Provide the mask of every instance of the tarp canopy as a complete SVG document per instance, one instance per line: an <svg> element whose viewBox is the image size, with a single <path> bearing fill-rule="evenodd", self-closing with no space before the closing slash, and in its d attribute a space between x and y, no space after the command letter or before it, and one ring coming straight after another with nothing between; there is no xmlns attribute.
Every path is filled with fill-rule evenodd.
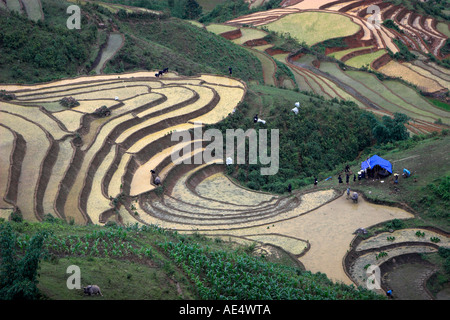
<svg viewBox="0 0 450 320"><path fill-rule="evenodd" d="M378 165L382 168L386 169L389 173L392 173L392 166L390 162L382 158L377 155L375 155L370 158L369 159L362 162L361 165L362 170L368 169L372 169L377 165Z"/></svg>

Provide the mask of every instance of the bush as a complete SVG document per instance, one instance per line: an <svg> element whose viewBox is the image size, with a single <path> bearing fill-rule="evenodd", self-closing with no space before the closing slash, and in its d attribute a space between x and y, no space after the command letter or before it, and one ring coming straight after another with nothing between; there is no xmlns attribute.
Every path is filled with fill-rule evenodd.
<svg viewBox="0 0 450 320"><path fill-rule="evenodd" d="M80 105L80 104L75 98L71 97L64 97L58 102L63 106L68 108L72 108Z"/></svg>
<svg viewBox="0 0 450 320"><path fill-rule="evenodd" d="M0 300L29 300L38 299L40 295L37 286L37 273L40 261L43 251L43 244L46 234L42 232L35 234L30 240L24 256L19 261L17 258L17 236L13 231L11 225L8 223L0 225L0 250L1 254L0 273Z"/></svg>
<svg viewBox="0 0 450 320"><path fill-rule="evenodd" d="M23 217L21 213L20 209L17 208L17 209L12 212L10 216L10 220L16 222L21 223L23 221Z"/></svg>
<svg viewBox="0 0 450 320"><path fill-rule="evenodd" d="M389 229L400 229L404 227L404 223L403 221L398 219L395 219L391 221L390 220L387 224L386 222L386 228Z"/></svg>

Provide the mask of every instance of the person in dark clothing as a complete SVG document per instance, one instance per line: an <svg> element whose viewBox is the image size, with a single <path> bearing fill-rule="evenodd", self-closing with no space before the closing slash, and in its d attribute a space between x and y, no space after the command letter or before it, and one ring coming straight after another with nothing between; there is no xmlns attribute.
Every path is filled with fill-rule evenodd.
<svg viewBox="0 0 450 320"><path fill-rule="evenodd" d="M232 67L229 67L229 74L232 75Z"/></svg>
<svg viewBox="0 0 450 320"><path fill-rule="evenodd" d="M315 177L314 186L317 187L318 181L317 177Z"/></svg>
<svg viewBox="0 0 450 320"><path fill-rule="evenodd" d="M356 174L354 174L353 180L355 183L356 179Z"/></svg>
<svg viewBox="0 0 450 320"><path fill-rule="evenodd" d="M339 183L342 183L343 182L342 179L341 175L338 176Z"/></svg>
<svg viewBox="0 0 450 320"><path fill-rule="evenodd" d="M288 186L288 191L290 194L292 190L292 186L290 183Z"/></svg>
<svg viewBox="0 0 450 320"><path fill-rule="evenodd" d="M345 168L345 172L348 173L350 170L350 166L347 164Z"/></svg>
<svg viewBox="0 0 450 320"><path fill-rule="evenodd" d="M255 124L256 123L258 122L258 115L256 114L253 119Z"/></svg>
<svg viewBox="0 0 450 320"><path fill-rule="evenodd" d="M349 182L349 174L346 174L346 183L348 186Z"/></svg>

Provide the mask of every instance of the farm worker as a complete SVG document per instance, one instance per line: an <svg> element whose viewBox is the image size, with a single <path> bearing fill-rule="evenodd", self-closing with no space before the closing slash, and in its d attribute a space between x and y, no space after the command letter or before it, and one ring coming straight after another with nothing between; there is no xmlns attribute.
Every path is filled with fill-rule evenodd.
<svg viewBox="0 0 450 320"><path fill-rule="evenodd" d="M288 186L288 191L290 194L292 190L292 186L290 183Z"/></svg>
<svg viewBox="0 0 450 320"><path fill-rule="evenodd" d="M392 290L391 289L386 292L386 293L388 297L392 297Z"/></svg>
<svg viewBox="0 0 450 320"><path fill-rule="evenodd" d="M230 157L229 156L226 160L226 164L229 165L231 165L233 162L232 158Z"/></svg>
<svg viewBox="0 0 450 320"><path fill-rule="evenodd" d="M340 174L338 177L339 183L342 183L343 182Z"/></svg>
<svg viewBox="0 0 450 320"><path fill-rule="evenodd" d="M295 105L296 108L299 108L300 107L300 103L298 102L296 102Z"/></svg>
<svg viewBox="0 0 450 320"><path fill-rule="evenodd" d="M314 186L316 187L318 183L318 181L317 177L315 177Z"/></svg>
<svg viewBox="0 0 450 320"><path fill-rule="evenodd" d="M403 171L403 175L405 178L409 177L411 173L410 172L410 171L404 168Z"/></svg>
<svg viewBox="0 0 450 320"><path fill-rule="evenodd" d="M346 183L348 186L349 182L349 174L346 174Z"/></svg>
<svg viewBox="0 0 450 320"><path fill-rule="evenodd" d="M229 74L232 75L232 67L229 67Z"/></svg>
<svg viewBox="0 0 450 320"><path fill-rule="evenodd" d="M116 96L115 99L116 101L120 99Z"/></svg>
<svg viewBox="0 0 450 320"><path fill-rule="evenodd" d="M297 115L299 111L297 107L294 108L290 111L292 111Z"/></svg>
<svg viewBox="0 0 450 320"><path fill-rule="evenodd" d="M354 192L352 196L352 198L353 202L357 202L358 200L358 196L357 192Z"/></svg>
<svg viewBox="0 0 450 320"><path fill-rule="evenodd" d="M394 183L397 184L398 184L398 179L399 175L400 174L396 173L394 175Z"/></svg>
<svg viewBox="0 0 450 320"><path fill-rule="evenodd" d="M347 188L347 199L349 199L350 193L350 188Z"/></svg>

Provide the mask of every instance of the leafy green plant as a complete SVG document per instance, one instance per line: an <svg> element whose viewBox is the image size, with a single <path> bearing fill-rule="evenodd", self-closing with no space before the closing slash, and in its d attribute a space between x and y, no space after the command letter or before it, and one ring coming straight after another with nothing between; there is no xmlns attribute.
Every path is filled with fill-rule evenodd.
<svg viewBox="0 0 450 320"><path fill-rule="evenodd" d="M381 253L380 251L380 253L376 255L376 260L380 259L381 258L386 257L388 255L387 252L382 251Z"/></svg>
<svg viewBox="0 0 450 320"><path fill-rule="evenodd" d="M415 234L416 236L420 238L420 237L424 237L425 235L425 233L420 231L417 231Z"/></svg>
<svg viewBox="0 0 450 320"><path fill-rule="evenodd" d="M435 243L436 243L440 242L440 238L436 237L431 237L430 240L431 241Z"/></svg>

